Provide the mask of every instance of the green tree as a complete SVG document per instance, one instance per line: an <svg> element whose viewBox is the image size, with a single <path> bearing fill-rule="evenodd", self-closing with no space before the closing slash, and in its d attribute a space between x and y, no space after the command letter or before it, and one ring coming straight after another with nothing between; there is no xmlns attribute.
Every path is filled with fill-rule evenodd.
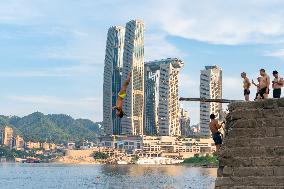
<svg viewBox="0 0 284 189"><path fill-rule="evenodd" d="M95 152L93 155L94 159L106 159L110 156L108 154L101 152Z"/></svg>

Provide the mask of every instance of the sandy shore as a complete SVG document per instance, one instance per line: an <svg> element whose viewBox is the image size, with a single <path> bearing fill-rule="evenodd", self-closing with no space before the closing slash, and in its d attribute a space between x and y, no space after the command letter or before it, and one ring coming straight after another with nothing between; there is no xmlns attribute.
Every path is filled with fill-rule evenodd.
<svg viewBox="0 0 284 189"><path fill-rule="evenodd" d="M102 164L102 163L96 160L92 157L80 158L74 158L66 156L64 156L60 158L55 160L52 162L50 163L56 163L71 164Z"/></svg>

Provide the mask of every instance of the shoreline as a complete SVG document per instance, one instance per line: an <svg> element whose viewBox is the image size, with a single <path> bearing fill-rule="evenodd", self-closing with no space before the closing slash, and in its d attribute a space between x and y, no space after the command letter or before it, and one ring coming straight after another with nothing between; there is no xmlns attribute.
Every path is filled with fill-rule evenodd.
<svg viewBox="0 0 284 189"><path fill-rule="evenodd" d="M145 167L146 166L185 166L195 168L218 168L218 166L214 165L200 165L188 163L172 164L111 164L96 162L90 163L92 162L64 162L56 161L54 162L47 162L35 163L31 163L13 162L0 162L0 166L2 164L44 164L65 165L104 165L121 166L130 166L132 165Z"/></svg>

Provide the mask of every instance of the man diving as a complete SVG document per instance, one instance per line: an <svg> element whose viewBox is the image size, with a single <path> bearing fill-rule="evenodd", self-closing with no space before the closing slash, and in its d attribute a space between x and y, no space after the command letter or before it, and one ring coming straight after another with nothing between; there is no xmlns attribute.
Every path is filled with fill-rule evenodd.
<svg viewBox="0 0 284 189"><path fill-rule="evenodd" d="M118 92L118 96L116 104L116 106L112 108L117 110L116 114L118 118L119 117L122 118L125 114L122 109L123 103L123 101L126 97L126 90L130 82L131 76L132 76L131 71L128 75L127 79L122 86L122 87L119 93Z"/></svg>

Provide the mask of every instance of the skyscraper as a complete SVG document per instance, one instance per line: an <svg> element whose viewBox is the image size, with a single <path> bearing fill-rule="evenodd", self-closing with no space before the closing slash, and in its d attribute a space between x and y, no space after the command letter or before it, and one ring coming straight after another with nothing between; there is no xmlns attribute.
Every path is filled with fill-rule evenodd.
<svg viewBox="0 0 284 189"><path fill-rule="evenodd" d="M12 148L13 136L13 129L11 127L5 126L2 131L2 144L5 146Z"/></svg>
<svg viewBox="0 0 284 189"><path fill-rule="evenodd" d="M179 103L178 96L179 71L183 64L181 60L174 58L170 58L161 60L149 62L145 64L145 72L146 70L145 79L145 124L146 134L157 134L163 136L177 136L181 135L180 125L179 118Z"/></svg>
<svg viewBox="0 0 284 189"><path fill-rule="evenodd" d="M184 64L181 60L173 58L175 59L167 59L167 63L161 64L160 71L160 81L159 85L160 90L159 91L160 93L158 117L159 119L158 124L159 122L159 135L168 136L180 136L181 134L179 119L179 99L178 101L179 95L178 89L179 85L179 74L180 68L182 68Z"/></svg>
<svg viewBox="0 0 284 189"><path fill-rule="evenodd" d="M190 121L189 112L182 108L180 108L180 123L181 131L181 135L186 137L187 136L191 135L192 133L190 126Z"/></svg>
<svg viewBox="0 0 284 189"><path fill-rule="evenodd" d="M121 88L122 64L123 66L123 56L124 40L125 28L120 26L116 26L109 28L107 38L105 56L104 74L103 93L103 125L105 134L110 135L116 134L121 134L122 129L121 128L121 119L117 117L115 111L111 108L116 105L117 96Z"/></svg>
<svg viewBox="0 0 284 189"><path fill-rule="evenodd" d="M144 22L140 20L133 20L126 23L125 37L123 57L123 65L122 82L125 81L129 72L132 72L132 77L126 93L127 95L124 101L123 109L126 114L122 119L121 123L122 125L122 133L130 135L143 135L143 122L144 100Z"/></svg>
<svg viewBox="0 0 284 189"><path fill-rule="evenodd" d="M158 124L159 96L159 92L160 72L160 65L159 61L153 61L155 62L151 62L145 63L145 91L144 96L145 94L144 100L145 98L144 117L144 127L145 131L144 134L149 135L157 135L159 131Z"/></svg>
<svg viewBox="0 0 284 189"><path fill-rule="evenodd" d="M221 99L222 97L222 70L217 66L205 66L205 70L201 70L200 81L200 98L217 99ZM200 134L204 136L210 136L209 122L210 120L209 116L213 113L215 114L217 119L219 118L220 112L221 110L222 112L222 104L220 103L213 103L201 102L200 105Z"/></svg>

